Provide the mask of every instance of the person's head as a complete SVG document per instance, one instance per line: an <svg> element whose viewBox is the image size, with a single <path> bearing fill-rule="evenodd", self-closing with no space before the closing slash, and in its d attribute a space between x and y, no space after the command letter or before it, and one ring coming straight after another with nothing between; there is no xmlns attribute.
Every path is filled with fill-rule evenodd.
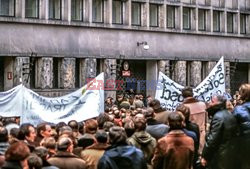
<svg viewBox="0 0 250 169"><path fill-rule="evenodd" d="M55 128L58 135L59 135L59 132L60 128L64 127L62 126L66 126L68 125L64 122L59 122L58 125L57 123Z"/></svg>
<svg viewBox="0 0 250 169"><path fill-rule="evenodd" d="M107 143L108 139L108 137L107 133L103 130L98 130L95 135L95 137L98 143Z"/></svg>
<svg viewBox="0 0 250 169"><path fill-rule="evenodd" d="M64 126L60 128L59 131L59 137L62 136L72 136L73 132L71 128L72 127L66 126Z"/></svg>
<svg viewBox="0 0 250 169"><path fill-rule="evenodd" d="M109 121L109 117L108 114L104 113L102 113L97 117L98 129L103 129L103 126L105 122Z"/></svg>
<svg viewBox="0 0 250 169"><path fill-rule="evenodd" d="M152 107L148 107L144 112L144 118L145 116L146 120L153 119L155 117L155 113L153 108Z"/></svg>
<svg viewBox="0 0 250 169"><path fill-rule="evenodd" d="M48 149L56 149L56 142L55 138L51 137L47 137L49 138L44 138L41 142L41 146L42 146Z"/></svg>
<svg viewBox="0 0 250 169"><path fill-rule="evenodd" d="M0 127L0 142L8 142L8 130L4 127Z"/></svg>
<svg viewBox="0 0 250 169"><path fill-rule="evenodd" d="M42 123L38 125L37 128L37 136L44 138L46 137L50 137L52 134L51 126L49 124L45 123Z"/></svg>
<svg viewBox="0 0 250 169"><path fill-rule="evenodd" d="M90 120L85 121L85 133L94 134L96 133L98 126L97 121L93 119L88 119Z"/></svg>
<svg viewBox="0 0 250 169"><path fill-rule="evenodd" d="M109 140L112 145L117 144L126 144L126 140L127 138L125 130L123 128L116 126L112 127L111 127L109 131Z"/></svg>
<svg viewBox="0 0 250 169"><path fill-rule="evenodd" d="M106 132L108 132L110 128L114 126L114 123L109 121L108 121L104 123L103 128Z"/></svg>
<svg viewBox="0 0 250 169"><path fill-rule="evenodd" d="M146 128L146 119L142 116L144 115L140 116L135 116L133 120L134 122L134 126L136 131L144 131Z"/></svg>
<svg viewBox="0 0 250 169"><path fill-rule="evenodd" d="M149 106L153 108L155 110L157 110L161 108L161 105L159 100L155 99L153 99L149 104Z"/></svg>
<svg viewBox="0 0 250 169"><path fill-rule="evenodd" d="M76 120L72 120L68 122L68 126L72 128L71 129L74 131L72 132L78 132L79 128L78 122Z"/></svg>
<svg viewBox="0 0 250 169"><path fill-rule="evenodd" d="M190 113L190 108L182 104L180 105L176 108L176 111L178 111L182 113L185 118L185 121L189 121Z"/></svg>
<svg viewBox="0 0 250 169"><path fill-rule="evenodd" d="M168 121L169 123L170 129L174 130L178 129L182 129L183 128L184 118L184 117L181 112L171 112L168 117Z"/></svg>
<svg viewBox="0 0 250 169"><path fill-rule="evenodd" d="M18 138L20 140L27 140L31 142L35 142L34 141L36 137L36 133L35 129L33 125L29 123L24 123L26 124L22 124L19 129Z"/></svg>
<svg viewBox="0 0 250 169"><path fill-rule="evenodd" d="M215 106L220 105L224 108L226 108L226 101L227 101L225 97L222 95L213 95L210 104L209 102L209 107L211 107Z"/></svg>
<svg viewBox="0 0 250 169"><path fill-rule="evenodd" d="M182 90L182 96L185 98L189 97L193 97L193 89L191 87L187 87L183 89Z"/></svg>
<svg viewBox="0 0 250 169"><path fill-rule="evenodd" d="M21 141L17 141L19 142L16 142L10 145L10 146L5 153L5 160L8 161L13 161L20 162L23 167L27 166L27 159L30 154L30 151L27 145L25 145L27 144Z"/></svg>
<svg viewBox="0 0 250 169"><path fill-rule="evenodd" d="M41 169L43 167L43 163L41 158L35 154L31 154L28 158L28 163L29 169Z"/></svg>
<svg viewBox="0 0 250 169"><path fill-rule="evenodd" d="M244 100L242 101L246 102L250 101L250 84L242 84L239 89L239 93L241 100Z"/></svg>
<svg viewBox="0 0 250 169"><path fill-rule="evenodd" d="M36 147L33 151L33 153L40 157L42 160L47 160L48 156L49 156L48 153L48 149L44 148L46 147L40 146L38 147Z"/></svg>
<svg viewBox="0 0 250 169"><path fill-rule="evenodd" d="M129 137L133 135L135 131L135 128L133 120L131 120L127 121L124 125L124 128L127 135L127 137Z"/></svg>
<svg viewBox="0 0 250 169"><path fill-rule="evenodd" d="M68 137L59 137L59 139L57 143L57 147L58 151L71 152L73 152L74 144L73 146L73 141Z"/></svg>
<svg viewBox="0 0 250 169"><path fill-rule="evenodd" d="M82 122L80 122L78 123L79 127L79 133L83 135L84 133L84 123Z"/></svg>

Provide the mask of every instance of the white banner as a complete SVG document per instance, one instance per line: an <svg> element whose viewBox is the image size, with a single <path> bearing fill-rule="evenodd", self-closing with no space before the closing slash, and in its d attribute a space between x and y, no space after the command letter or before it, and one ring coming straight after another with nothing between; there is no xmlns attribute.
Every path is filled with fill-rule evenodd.
<svg viewBox="0 0 250 169"><path fill-rule="evenodd" d="M224 95L226 91L225 90L225 79L224 62L224 58L222 57L209 74L194 90L194 94L197 99L205 102L209 102L214 94L217 94Z"/></svg>
<svg viewBox="0 0 250 169"><path fill-rule="evenodd" d="M205 102L209 102L214 94L225 94L225 83L224 62L224 58L222 57L209 74L193 91L194 91L194 95L197 99ZM181 91L184 87L173 81L165 75L163 73L159 72L156 94L155 98L158 99L163 107L170 111L175 111L176 107L182 102L183 102L183 98L181 95Z"/></svg>
<svg viewBox="0 0 250 169"><path fill-rule="evenodd" d="M19 85L5 92L0 92L0 116L6 117L15 116L20 116L20 115L22 112L22 107L23 89L22 91L23 87L22 85Z"/></svg>
<svg viewBox="0 0 250 169"><path fill-rule="evenodd" d="M97 117L100 113L104 111L104 91L103 89L104 73L99 74L93 81L98 81L103 83L98 84L98 87L89 89L86 85L80 89L74 92L67 95L61 97L51 98L41 96L31 90L24 87L25 86L20 85L6 92L0 93L0 115L9 117L14 116L21 116L21 123L30 123L36 125L42 122L46 122L53 123L63 122L67 123L71 120L83 121L90 118ZM88 84L94 84L92 81Z"/></svg>
<svg viewBox="0 0 250 169"><path fill-rule="evenodd" d="M181 94L181 92L184 87L181 85L175 82L169 78L161 72L159 72L158 80L157 85L156 93L155 98L159 100L161 104L161 106L165 108L170 111L174 111L178 105L182 102L183 102L183 98Z"/></svg>

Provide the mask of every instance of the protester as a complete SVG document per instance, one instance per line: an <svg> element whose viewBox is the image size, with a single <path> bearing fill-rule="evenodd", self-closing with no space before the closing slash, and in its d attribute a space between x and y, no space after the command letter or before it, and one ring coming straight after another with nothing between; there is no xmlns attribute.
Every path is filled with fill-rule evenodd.
<svg viewBox="0 0 250 169"><path fill-rule="evenodd" d="M145 160L147 161L148 169L150 169L152 168L151 164L151 160L153 156L154 150L156 146L156 142L155 138L145 131L146 127L146 120L144 117L140 117L136 116L133 121L134 121L134 123L135 131L133 135L127 139L128 144L133 145L142 151L144 155Z"/></svg>
<svg viewBox="0 0 250 169"><path fill-rule="evenodd" d="M38 146L40 147L36 147L34 151L32 152L39 157L40 159L41 157L42 163L42 169L58 169L58 167L53 166L47 161L49 158L50 157L49 154L48 150L44 147L42 146Z"/></svg>
<svg viewBox="0 0 250 169"><path fill-rule="evenodd" d="M35 144L34 142L36 137L36 133L35 129L33 125L29 123L24 123L26 124L22 124L19 129L18 138L20 140L24 141L28 146L31 152L35 149Z"/></svg>
<svg viewBox="0 0 250 169"><path fill-rule="evenodd" d="M201 153L204 145L205 143L206 124L207 122L206 105L205 103L200 101L195 98L194 97L193 90L191 87L187 87L182 90L182 95L184 99L183 104L188 107L189 107L190 111L190 121L197 124L199 126L200 134L200 138L199 153Z"/></svg>
<svg viewBox="0 0 250 169"><path fill-rule="evenodd" d="M168 124L168 115L171 113L165 110L165 109L161 107L160 101L156 99L153 99L149 104L149 106L153 108L155 113L155 119L159 122L164 124Z"/></svg>
<svg viewBox="0 0 250 169"><path fill-rule="evenodd" d="M20 141L15 143L14 143L11 145L10 146L5 153L5 163L2 168L3 169L27 169L28 167L27 159L30 154L30 152L29 148L26 143Z"/></svg>
<svg viewBox="0 0 250 169"><path fill-rule="evenodd" d="M10 146L8 142L8 132L6 128L4 127L0 127L0 167L2 167L4 163L5 159L4 155L9 146Z"/></svg>
<svg viewBox="0 0 250 169"><path fill-rule="evenodd" d="M233 114L237 120L240 130L240 136L237 144L238 144L239 151L238 152L239 156L238 157L239 162L239 166L236 167L239 169L250 169L250 162L249 158L250 150L250 84L242 84L239 89L239 95L240 99L238 98L236 98L242 101L241 102L242 104L236 106L233 112Z"/></svg>
<svg viewBox="0 0 250 169"><path fill-rule="evenodd" d="M72 130L73 131L72 136L75 138L80 138L81 136L80 132L79 131L79 125L77 121L76 120L72 120L68 122L68 125Z"/></svg>
<svg viewBox="0 0 250 169"><path fill-rule="evenodd" d="M183 116L179 113L174 112L169 114L168 119L170 127L170 131L167 135L162 138L158 140L157 146L152 160L153 168L156 169L192 169L193 160L194 154L194 143L193 139L186 135L183 131L183 124L184 120Z"/></svg>
<svg viewBox="0 0 250 169"><path fill-rule="evenodd" d="M163 124L159 122L154 119L155 115L154 109L150 107L148 107L144 113L144 115L146 119L147 124L146 129L147 132L153 137L157 140L161 138L167 134L169 130L169 126L165 124Z"/></svg>
<svg viewBox="0 0 250 169"><path fill-rule="evenodd" d="M217 95L219 96L213 96L210 104L207 110L208 114L212 117L212 119L209 131L207 135L206 142L202 154L202 158L201 162L203 166L207 165L209 169L235 169L239 167L235 165L236 155L237 157L236 150L237 148L234 142L233 142L237 135L237 122L233 115L226 109L226 100L223 96Z"/></svg>
<svg viewBox="0 0 250 169"><path fill-rule="evenodd" d="M147 165L145 159L144 159L142 151L133 146L131 146L127 145L126 141L127 137L124 129L120 127L116 126L113 127L109 129L109 139L111 146L111 147L106 150L104 154L99 161L98 165L98 169L108 169L112 168L121 169L146 169Z"/></svg>
<svg viewBox="0 0 250 169"><path fill-rule="evenodd" d="M51 136L52 135L51 130L51 126L49 124L45 123L40 123L37 127L37 133L35 141L35 145L38 146L40 146L40 143L43 138L46 138Z"/></svg>
<svg viewBox="0 0 250 169"><path fill-rule="evenodd" d="M107 144L108 138L108 136L106 132L102 130L98 130L95 135L96 142L92 145L88 147L84 150L81 153L81 157L85 162L86 160L86 164L88 167L88 169L97 169L97 165L100 158L101 158L105 151L109 146L109 144Z"/></svg>
<svg viewBox="0 0 250 169"><path fill-rule="evenodd" d="M72 140L68 137L60 137L57 144L57 150L58 150L56 154L48 160L49 163L61 169L86 169L87 167L85 161L84 161L78 157L73 154L73 144Z"/></svg>
<svg viewBox="0 0 250 169"><path fill-rule="evenodd" d="M54 156L56 153L56 142L55 138L51 137L47 137L49 138L44 138L41 142L41 146L45 147L48 151L48 158Z"/></svg>

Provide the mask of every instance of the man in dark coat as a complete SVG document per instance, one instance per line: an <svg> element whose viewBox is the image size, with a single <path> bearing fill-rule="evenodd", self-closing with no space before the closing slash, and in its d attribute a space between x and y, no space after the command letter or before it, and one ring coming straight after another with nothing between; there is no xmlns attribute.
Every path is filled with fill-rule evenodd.
<svg viewBox="0 0 250 169"><path fill-rule="evenodd" d="M212 119L209 132L206 138L206 142L203 150L201 162L203 166L207 165L209 169L236 169L235 162L236 148L234 142L233 142L237 135L238 128L236 119L226 108L226 99L222 96L213 96L211 102L207 111L210 117L212 115Z"/></svg>
<svg viewBox="0 0 250 169"><path fill-rule="evenodd" d="M165 124L159 122L154 119L155 115L154 109L150 107L148 107L146 111L145 110L144 115L147 121L146 131L153 137L157 140L161 138L167 134L169 130L169 126Z"/></svg>
<svg viewBox="0 0 250 169"><path fill-rule="evenodd" d="M71 139L67 137L63 137L59 138L57 146L58 152L52 157L47 161L52 165L57 167L61 169L86 169L87 167L85 161L76 156L72 153L73 151L73 143Z"/></svg>
<svg viewBox="0 0 250 169"><path fill-rule="evenodd" d="M147 165L143 155L142 151L133 146L127 145L126 141L127 137L124 129L120 127L116 126L110 128L109 133L109 137L111 145L111 147L107 149L102 157L99 161L98 165L98 169L147 169Z"/></svg>

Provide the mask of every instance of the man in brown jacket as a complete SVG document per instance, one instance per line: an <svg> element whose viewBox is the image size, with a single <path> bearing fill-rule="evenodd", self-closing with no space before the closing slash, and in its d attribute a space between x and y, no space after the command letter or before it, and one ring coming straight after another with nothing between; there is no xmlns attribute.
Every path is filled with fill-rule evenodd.
<svg viewBox="0 0 250 169"><path fill-rule="evenodd" d="M166 111L166 109L162 108L160 104L160 101L156 99L153 99L149 104L150 107L152 107L155 113L155 119L159 122L163 124L168 124L168 116L170 112Z"/></svg>
<svg viewBox="0 0 250 169"><path fill-rule="evenodd" d="M54 155L56 156L51 157L48 161L51 165L55 166L61 169L86 169L87 167L85 161L79 158L72 153L73 149L73 143L71 139L67 137L63 137L59 138L57 146L58 152Z"/></svg>
<svg viewBox="0 0 250 169"><path fill-rule="evenodd" d="M101 158L105 151L109 146L107 143L108 139L108 137L107 133L103 130L98 130L95 135L96 142L92 145L88 147L84 150L81 153L81 158L86 161L86 163L88 167L88 169L97 169L98 162L100 158Z"/></svg>
<svg viewBox="0 0 250 169"><path fill-rule="evenodd" d="M174 113L170 113L168 119L170 127L170 132L165 136L159 140L152 160L152 164L154 169L192 169L193 160L194 152L194 143L193 139L187 136L182 130L183 126L184 118L180 113L172 112Z"/></svg>
<svg viewBox="0 0 250 169"><path fill-rule="evenodd" d="M199 153L201 154L202 151L205 143L206 125L207 118L206 105L204 102L199 101L193 97L193 90L191 87L187 87L182 90L182 95L184 98L183 104L188 107L189 107L190 111L190 121L197 124L199 126L200 134L200 140Z"/></svg>

